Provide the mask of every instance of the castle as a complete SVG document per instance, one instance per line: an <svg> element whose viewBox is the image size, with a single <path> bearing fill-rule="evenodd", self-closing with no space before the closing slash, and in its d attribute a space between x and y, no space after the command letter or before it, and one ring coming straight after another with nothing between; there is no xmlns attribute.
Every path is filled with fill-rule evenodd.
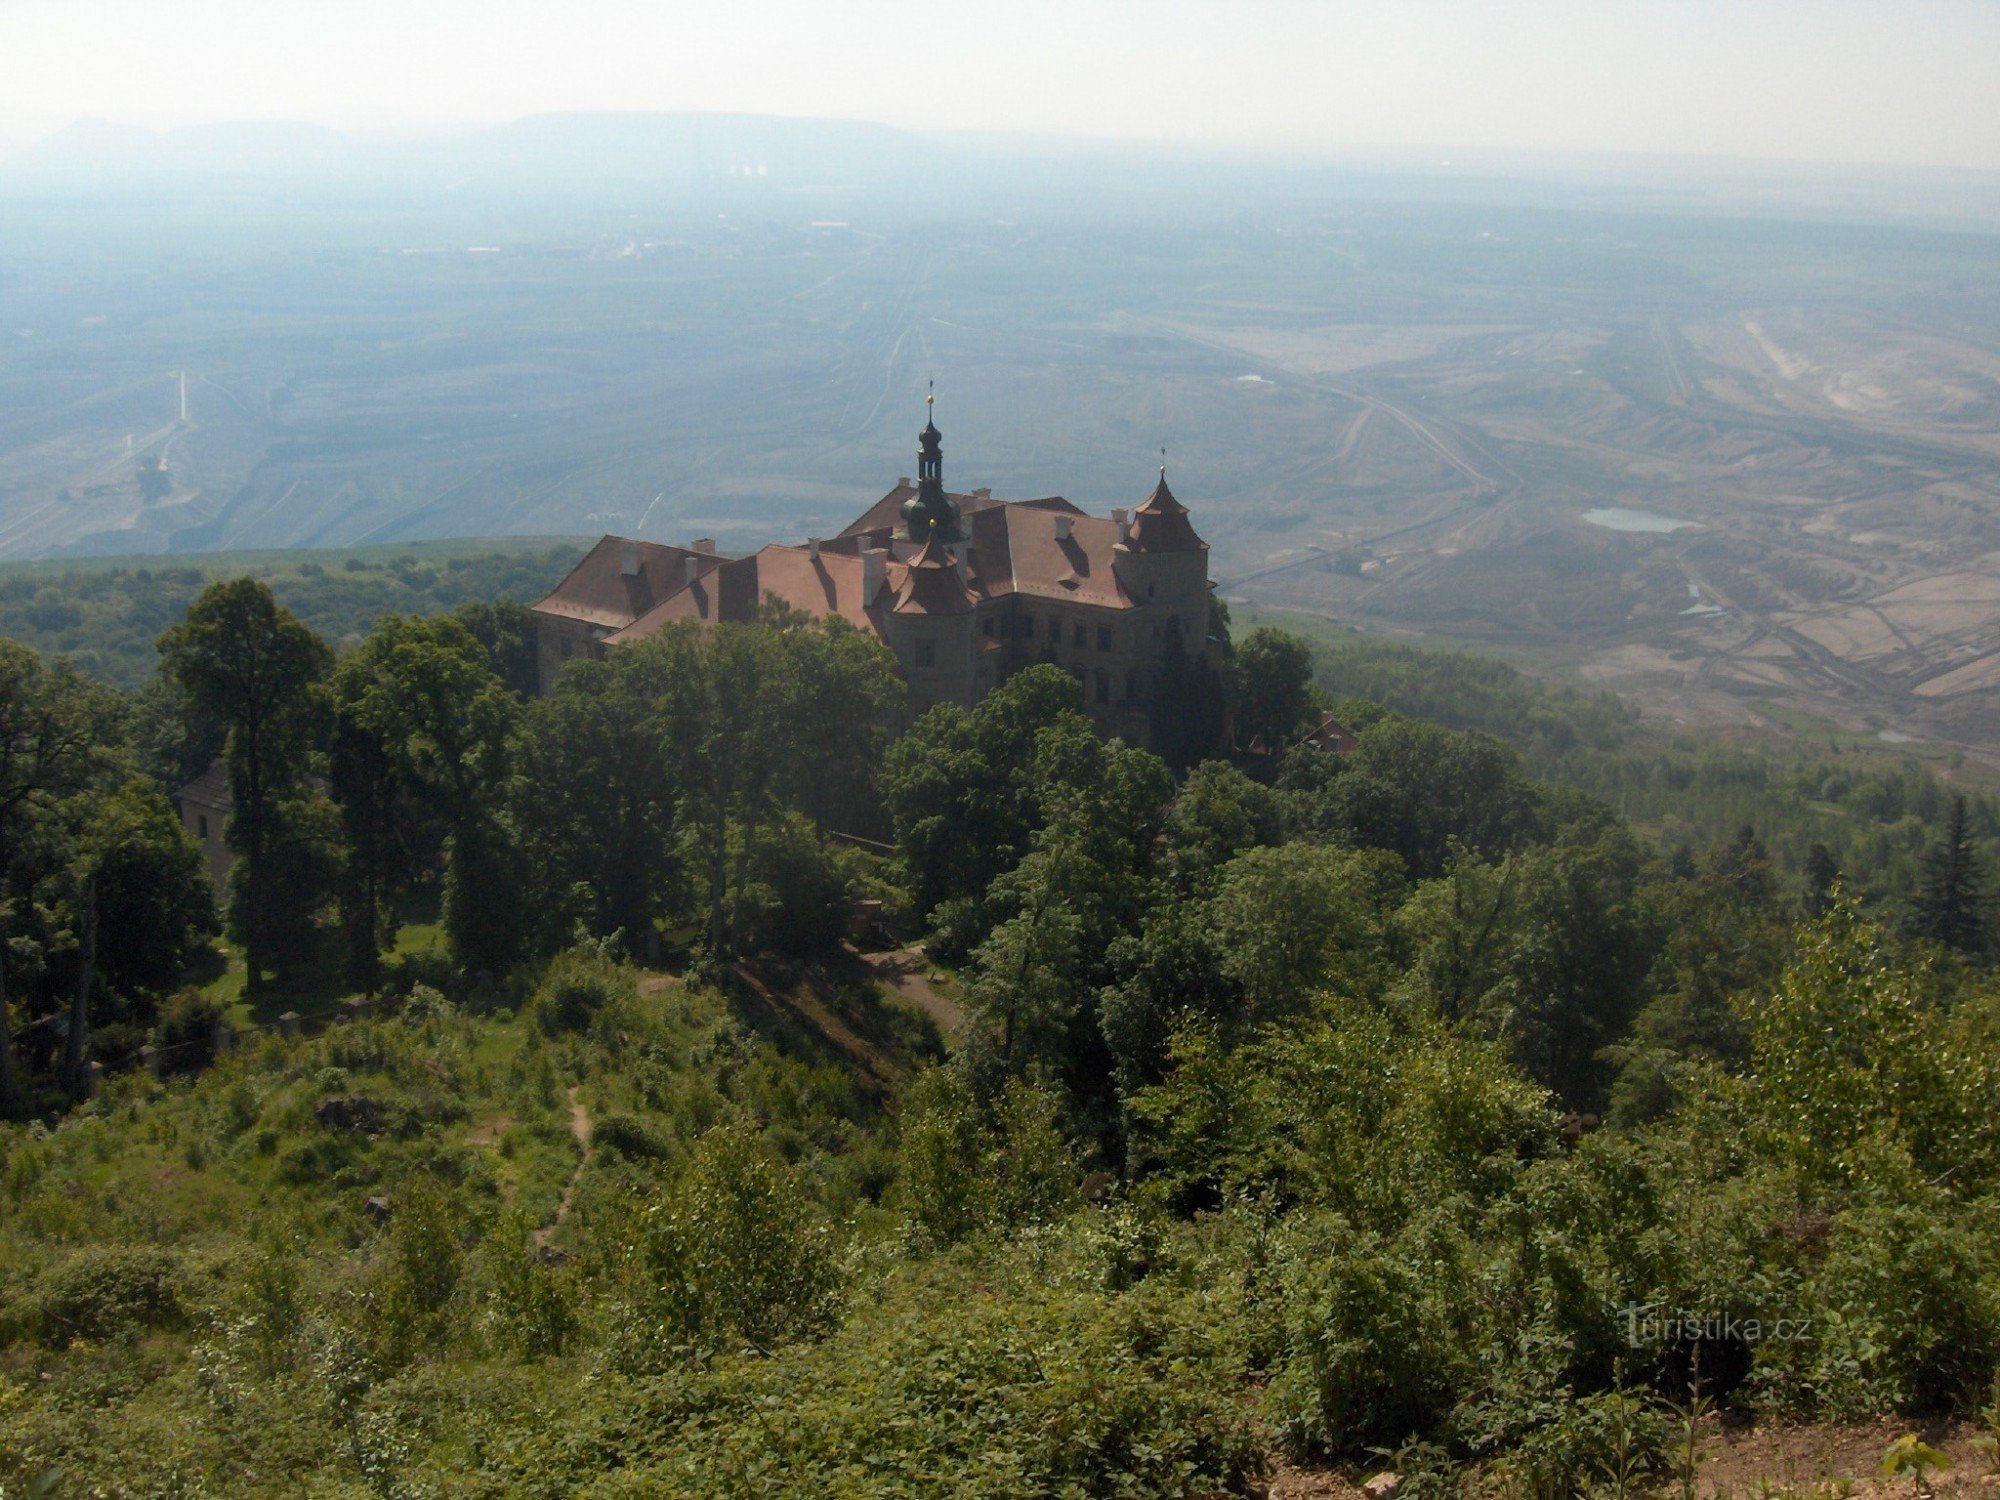
<svg viewBox="0 0 2000 1500"><path fill-rule="evenodd" d="M943 488L941 433L929 419L919 438L917 483L904 479L834 538L765 547L748 557L725 558L705 539L687 549L607 535L534 609L541 692L547 694L567 661L597 657L682 619L703 624L751 620L766 597L816 618L838 616L886 643L906 679L914 713L942 701L969 706L1016 671L1043 661L1058 664L1080 680L1086 709L1100 732L1144 746L1153 743L1152 709L1163 667L1190 670L1209 656L1208 548L1168 487L1164 465L1156 487L1138 507L1094 518L1059 496L1006 503L984 489L954 495Z"/></svg>

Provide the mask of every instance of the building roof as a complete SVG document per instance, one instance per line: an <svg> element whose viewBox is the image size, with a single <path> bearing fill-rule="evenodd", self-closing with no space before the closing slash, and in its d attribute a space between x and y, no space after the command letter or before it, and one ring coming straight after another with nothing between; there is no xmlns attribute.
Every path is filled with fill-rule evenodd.
<svg viewBox="0 0 2000 1500"><path fill-rule="evenodd" d="M805 546L769 545L750 557L723 559L704 543L691 550L606 536L534 610L543 615L584 620L604 629L607 645L643 639L679 619L704 624L751 621L767 596L815 618L838 617L879 636L885 616L964 614L981 602L1016 595L1119 610L1137 607L1117 577L1116 560L1122 552L1206 550L1162 474L1159 484L1127 524L1086 514L1061 496L1002 503L984 489L951 497L964 523L964 541L950 544L933 529L919 544L898 530L901 507L919 491L904 479L833 539Z"/></svg>
<svg viewBox="0 0 2000 1500"><path fill-rule="evenodd" d="M578 620L620 631L687 586L688 559L694 559L697 573L707 573L724 561L712 551L693 550L614 536L603 537L555 588L532 607L535 613Z"/></svg>
<svg viewBox="0 0 2000 1500"><path fill-rule="evenodd" d="M934 529L919 550L897 569L895 602L892 607L896 614L947 615L968 613L974 606L958 561L951 549Z"/></svg>
<svg viewBox="0 0 2000 1500"><path fill-rule="evenodd" d="M1010 594L1067 600L1118 610L1135 606L1114 572L1114 550L1118 543L1117 523L1083 514L1064 500L1006 504L974 517L969 558L974 586L983 598Z"/></svg>
<svg viewBox="0 0 2000 1500"><path fill-rule="evenodd" d="M1205 550L1207 545L1195 533L1186 508L1171 494L1163 467L1156 487L1144 502L1133 512L1127 544L1132 551L1164 552Z"/></svg>
<svg viewBox="0 0 2000 1500"><path fill-rule="evenodd" d="M901 520L902 505L917 497L918 489L906 479L899 479L898 484L839 534L843 538L879 532L894 532ZM989 489L980 489L968 494L947 493L947 498L958 506L961 517L969 518L973 513L1004 503L995 500Z"/></svg>
<svg viewBox="0 0 2000 1500"><path fill-rule="evenodd" d="M677 619L703 624L753 621L759 604L769 595L815 618L838 616L860 629L878 632L863 595L868 563L859 549L820 547L816 558L811 548L773 544L746 558L728 560L663 601L628 626L606 637L607 644L624 644L650 636ZM877 592L887 580L887 569L876 583Z"/></svg>
<svg viewBox="0 0 2000 1500"><path fill-rule="evenodd" d="M233 809L228 772L222 760L218 758L194 779L180 788L175 799L214 811L226 813Z"/></svg>

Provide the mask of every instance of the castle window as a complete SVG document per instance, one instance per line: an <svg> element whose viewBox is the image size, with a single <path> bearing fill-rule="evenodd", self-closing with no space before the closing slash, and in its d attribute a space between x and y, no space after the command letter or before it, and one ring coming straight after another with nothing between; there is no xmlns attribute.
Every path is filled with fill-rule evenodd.
<svg viewBox="0 0 2000 1500"><path fill-rule="evenodd" d="M1024 614L1020 618L1019 634L1025 638L1032 638L1035 632L1034 625L1034 620L1032 616Z"/></svg>
<svg viewBox="0 0 2000 1500"><path fill-rule="evenodd" d="M994 637L996 633L996 620L989 615L982 620L983 633L988 637Z"/></svg>
<svg viewBox="0 0 2000 1500"><path fill-rule="evenodd" d="M936 666L935 642L928 639L919 639L914 644L915 664L921 668L931 668Z"/></svg>
<svg viewBox="0 0 2000 1500"><path fill-rule="evenodd" d="M1113 649L1113 639L1111 627L1100 625L1097 629L1097 650L1108 652Z"/></svg>
<svg viewBox="0 0 2000 1500"><path fill-rule="evenodd" d="M1110 700L1110 678L1109 673L1100 669L1095 676L1095 701L1099 704L1108 704Z"/></svg>
<svg viewBox="0 0 2000 1500"><path fill-rule="evenodd" d="M198 837L206 841L209 837L209 825L207 815L198 815Z"/></svg>
<svg viewBox="0 0 2000 1500"><path fill-rule="evenodd" d="M1087 628L1083 623L1079 622L1073 626L1073 645L1078 648L1084 648L1087 644Z"/></svg>
<svg viewBox="0 0 2000 1500"><path fill-rule="evenodd" d="M1128 703L1136 701L1137 693L1136 674L1128 673L1125 682L1124 701Z"/></svg>

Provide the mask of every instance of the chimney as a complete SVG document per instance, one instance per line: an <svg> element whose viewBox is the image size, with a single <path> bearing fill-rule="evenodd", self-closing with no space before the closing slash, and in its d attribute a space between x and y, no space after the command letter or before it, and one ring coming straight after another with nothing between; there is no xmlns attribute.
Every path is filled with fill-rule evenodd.
<svg viewBox="0 0 2000 1500"><path fill-rule="evenodd" d="M1118 530L1118 539L1121 544L1129 541L1129 511L1125 508L1121 507L1112 509L1110 515Z"/></svg>
<svg viewBox="0 0 2000 1500"><path fill-rule="evenodd" d="M1054 518L1054 526L1055 536L1058 541L1067 541L1071 538L1073 527L1073 518L1067 514L1057 513Z"/></svg>
<svg viewBox="0 0 2000 1500"><path fill-rule="evenodd" d="M685 583L691 586L697 581L700 573L700 561L697 556L689 555L684 559Z"/></svg>
<svg viewBox="0 0 2000 1500"><path fill-rule="evenodd" d="M899 476L897 482L897 488L909 488L912 482L908 476Z"/></svg>
<svg viewBox="0 0 2000 1500"><path fill-rule="evenodd" d="M638 540L626 539L621 542L620 555L620 570L623 577L630 578L637 577L641 571L641 549Z"/></svg>
<svg viewBox="0 0 2000 1500"><path fill-rule="evenodd" d="M817 562L820 556L821 539L815 536L807 538L807 552L810 560Z"/></svg>
<svg viewBox="0 0 2000 1500"><path fill-rule="evenodd" d="M885 549L871 547L863 549L861 556L863 567L861 602L863 608L869 607L880 590L885 579L888 554Z"/></svg>
<svg viewBox="0 0 2000 1500"><path fill-rule="evenodd" d="M713 555L716 551L716 542L711 538L699 538L692 543L692 550L698 554Z"/></svg>

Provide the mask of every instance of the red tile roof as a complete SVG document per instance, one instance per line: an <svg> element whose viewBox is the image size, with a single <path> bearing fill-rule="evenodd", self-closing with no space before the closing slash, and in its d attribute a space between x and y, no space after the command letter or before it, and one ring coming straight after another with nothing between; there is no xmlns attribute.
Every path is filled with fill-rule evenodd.
<svg viewBox="0 0 2000 1500"><path fill-rule="evenodd" d="M1113 565L1119 530L1114 522L1085 515L1063 500L1010 504L973 518L971 557L974 586L984 598L1010 594L1072 600L1107 608L1132 608L1135 603L1118 582ZM1057 535L1066 520L1069 536Z"/></svg>
<svg viewBox="0 0 2000 1500"><path fill-rule="evenodd" d="M816 560L808 548L773 544L746 558L731 560L664 601L624 629L606 637L607 644L622 644L650 636L672 621L691 620L701 624L751 621L765 596L774 595L784 603L816 618L838 615L862 630L877 631L862 595L866 564L858 550L822 548Z"/></svg>
<svg viewBox="0 0 2000 1500"><path fill-rule="evenodd" d="M723 561L715 554L606 535L550 593L532 607L536 613L579 620L613 629L622 629L686 586L687 559L695 558L700 572L710 572ZM624 570L627 548L634 549L637 571L628 575Z"/></svg>
<svg viewBox="0 0 2000 1500"><path fill-rule="evenodd" d="M949 547L932 531L918 552L895 570L901 577L894 579L897 589L893 610L899 614L947 615L968 613L973 607L973 600Z"/></svg>
<svg viewBox="0 0 2000 1500"><path fill-rule="evenodd" d="M1207 545L1195 533L1186 508L1173 496L1168 487L1163 467L1156 488L1133 513L1128 544L1131 550L1157 552L1205 550Z"/></svg>

